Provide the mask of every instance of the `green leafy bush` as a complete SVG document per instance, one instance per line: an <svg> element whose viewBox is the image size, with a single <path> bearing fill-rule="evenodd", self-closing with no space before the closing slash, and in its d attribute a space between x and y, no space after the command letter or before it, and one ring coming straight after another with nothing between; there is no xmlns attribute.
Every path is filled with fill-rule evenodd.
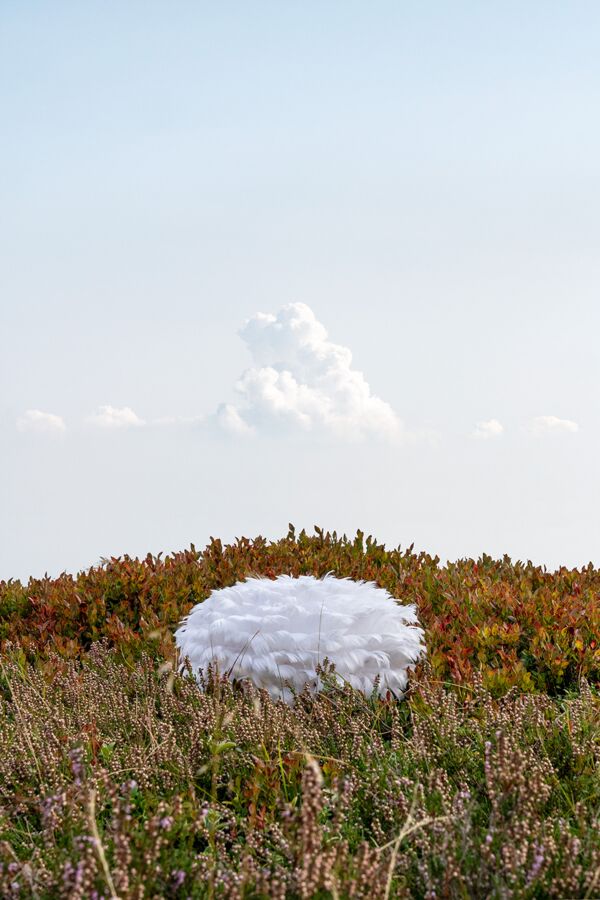
<svg viewBox="0 0 600 900"><path fill-rule="evenodd" d="M146 649L167 659L173 652L172 634L182 616L214 589L230 585L252 573L274 578L278 573L323 575L330 570L338 576L375 581L402 601L415 603L426 632L429 660L436 678L466 684L479 672L485 685L498 697L514 686L526 691L542 691L554 695L576 687L582 676L597 684L600 674L600 571L590 565L579 570L560 569L553 574L529 563L495 560L486 555L440 566L437 557L402 549L391 550L359 531L353 540L315 527L315 535L297 534L291 525L287 536L274 542L242 537L229 546L213 538L202 553L192 548L166 557L114 558L75 576L64 574L57 578L31 579L26 586L14 581L0 582L0 646L7 641L19 644L28 659L41 664L51 651L69 659L83 655L94 641L105 638L133 661Z"/></svg>

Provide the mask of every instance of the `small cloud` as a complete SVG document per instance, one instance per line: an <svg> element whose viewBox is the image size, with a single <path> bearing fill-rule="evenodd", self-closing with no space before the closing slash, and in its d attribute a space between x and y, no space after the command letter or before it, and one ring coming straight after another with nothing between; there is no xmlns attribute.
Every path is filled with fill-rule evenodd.
<svg viewBox="0 0 600 900"><path fill-rule="evenodd" d="M26 411L17 421L17 429L21 432L54 433L54 434L63 433L67 430L63 418L57 415L40 411L40 410L31 409Z"/></svg>
<svg viewBox="0 0 600 900"><path fill-rule="evenodd" d="M497 437L503 433L504 429L503 425L496 419L490 419L490 420L478 422L472 434L472 436L478 439L487 439Z"/></svg>
<svg viewBox="0 0 600 900"><path fill-rule="evenodd" d="M225 431L233 435L249 435L254 433L254 429L243 419L236 407L230 404L221 404L218 408L216 415L217 424Z"/></svg>
<svg viewBox="0 0 600 900"><path fill-rule="evenodd" d="M399 417L388 403L373 394L362 372L352 368L352 353L348 348L330 341L325 328L317 319L310 307L302 303L291 303L281 308L276 315L259 312L247 320L240 333L252 355L254 364L243 372L235 387L241 401L239 405L221 404L214 417L221 428L236 435L258 432L324 432L351 439L369 436L396 440L405 434Z"/></svg>
<svg viewBox="0 0 600 900"><path fill-rule="evenodd" d="M578 424L571 420L559 418L555 416L538 416L531 421L531 428L535 433L540 434L552 432L577 432L579 428Z"/></svg>
<svg viewBox="0 0 600 900"><path fill-rule="evenodd" d="M109 405L99 406L98 412L87 417L85 421L89 424L98 427L112 429L116 428L135 427L143 426L145 424L144 420L139 418L132 409L128 407L116 408Z"/></svg>

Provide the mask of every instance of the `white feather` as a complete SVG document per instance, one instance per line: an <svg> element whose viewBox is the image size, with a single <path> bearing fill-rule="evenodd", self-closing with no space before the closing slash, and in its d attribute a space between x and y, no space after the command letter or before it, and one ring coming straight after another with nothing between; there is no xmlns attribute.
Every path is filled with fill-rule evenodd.
<svg viewBox="0 0 600 900"><path fill-rule="evenodd" d="M194 607L174 634L182 659L188 656L195 674L215 663L221 673L237 679L249 678L256 686L264 688L275 698L292 699L290 684L297 693L308 683L311 689L320 688L316 668L326 657L333 663L339 679L368 694L374 690L376 676L380 677L379 694L383 697L388 690L397 696L406 689L409 669L425 652L423 629L419 627L414 605L403 606L385 590L370 582L339 579L330 574L321 579L310 576L279 575L275 580L253 577L227 588L213 591L208 598Z"/></svg>

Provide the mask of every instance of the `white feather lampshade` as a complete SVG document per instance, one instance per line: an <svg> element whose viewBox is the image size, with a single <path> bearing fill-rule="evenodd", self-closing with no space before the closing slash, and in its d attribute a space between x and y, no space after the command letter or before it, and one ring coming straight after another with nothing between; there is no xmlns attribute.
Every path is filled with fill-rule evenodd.
<svg viewBox="0 0 600 900"><path fill-rule="evenodd" d="M374 690L376 675L380 677L379 694L384 697L388 690L398 696L406 689L409 669L424 654L423 629L418 626L415 606L402 606L385 590L370 582L339 579L328 573L322 580L311 576L280 575L275 579L251 577L230 587L214 590L206 600L194 606L175 633L175 639L182 659L187 656L195 673L212 663L217 665L220 673L236 679L249 679L258 687L265 688L271 696L291 702L290 684L299 693L307 682L313 691L319 687L316 668L326 657L334 664L337 677L368 695Z"/></svg>

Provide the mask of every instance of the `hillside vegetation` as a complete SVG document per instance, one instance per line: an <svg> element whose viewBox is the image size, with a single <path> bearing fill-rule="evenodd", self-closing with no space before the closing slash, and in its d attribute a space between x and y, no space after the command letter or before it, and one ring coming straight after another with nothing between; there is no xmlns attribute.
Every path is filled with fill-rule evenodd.
<svg viewBox="0 0 600 900"><path fill-rule="evenodd" d="M549 573L537 566L486 557L442 565L428 554L386 549L360 532L351 540L317 529L312 537L291 527L279 542L241 538L228 547L213 538L204 551L189 550L166 557L112 559L77 576L0 582L0 896L33 898L258 897L493 898L600 897L600 572L593 567ZM202 692L188 671L178 675L172 632L194 603L250 574L324 574L330 570L341 577L372 580L403 601L415 603L426 632L429 659L416 670L405 702L364 697L322 675L329 688L315 698L303 693L291 708L248 686L233 686L208 671Z"/></svg>
<svg viewBox="0 0 600 900"><path fill-rule="evenodd" d="M409 550L390 550L359 531L353 541L316 528L316 535L296 534L291 525L287 537L277 541L241 538L229 546L214 538L204 551L188 550L163 558L148 555L145 559L115 558L76 576L65 574L55 579L31 579L28 584L0 581L0 641L18 643L29 659L41 660L51 651L70 659L82 655L92 643L104 637L130 659L137 658L143 649L168 656L173 652L172 634L182 616L214 589L230 585L252 573L272 577L281 573L322 575L331 570L336 576L374 581L403 602L414 602L426 631L429 660L435 677L469 683L475 671L481 672L484 685L499 696L513 685L525 691L543 691L553 695L576 686L583 675L592 682L600 679L600 571L594 567L550 573L535 565L488 558L463 560L440 567L438 558Z"/></svg>

